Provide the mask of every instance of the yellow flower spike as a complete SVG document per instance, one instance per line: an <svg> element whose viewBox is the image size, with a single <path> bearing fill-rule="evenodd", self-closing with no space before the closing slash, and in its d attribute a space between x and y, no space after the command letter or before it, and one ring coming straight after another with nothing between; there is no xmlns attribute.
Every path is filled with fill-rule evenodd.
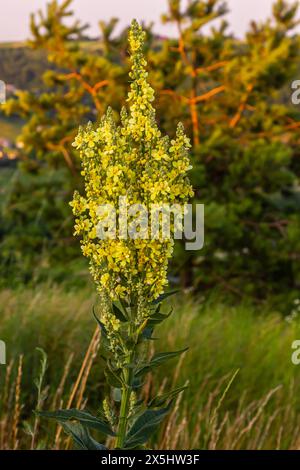
<svg viewBox="0 0 300 470"><path fill-rule="evenodd" d="M129 108L121 110L121 126L116 126L112 110L109 108L96 130L90 123L84 131L81 127L73 145L79 149L85 183L85 198L76 193L71 204L76 219L75 233L82 236L82 254L89 258L92 275L100 292L104 290L112 300L133 296L143 296L150 301L158 297L167 284L167 273L168 261L173 251L174 240L129 239L121 239L118 232L115 240L97 238L97 226L99 219L97 208L106 203L118 208L119 196L126 196L129 204L141 204L150 210L150 204L184 204L192 194L192 189L185 175L190 167L188 152L190 145L189 139L185 136L183 126L179 124L172 141L166 136L162 136L155 119L155 111L152 105L154 98L154 92L147 80L147 63L143 55L143 48L145 34L137 22L133 20L129 36L129 42L132 66L130 74L131 82L127 100ZM141 278L146 279L141 284Z"/></svg>

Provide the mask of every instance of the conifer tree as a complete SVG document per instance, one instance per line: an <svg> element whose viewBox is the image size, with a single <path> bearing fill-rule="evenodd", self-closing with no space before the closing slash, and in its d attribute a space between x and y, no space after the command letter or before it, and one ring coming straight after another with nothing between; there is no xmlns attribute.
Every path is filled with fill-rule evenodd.
<svg viewBox="0 0 300 470"><path fill-rule="evenodd" d="M45 14L41 11L36 15L31 15L31 27L32 39L28 42L32 48L46 51L49 63L49 68L44 74L45 91L38 95L23 90L17 92L18 100L10 100L6 105L6 110L9 114L16 113L27 120L19 139L23 144L25 154L48 162L52 167L66 165L74 176L78 162L71 144L74 139L79 124L92 118L106 109L109 97L110 103L114 105L124 96L123 79L124 70L119 63L118 49L112 58L106 46L108 37L104 35L103 48L99 41L93 43L86 41L84 36L87 26L76 20L70 24L65 22L74 15L70 9L71 0L66 0L60 3L55 0L49 3Z"/></svg>
<svg viewBox="0 0 300 470"><path fill-rule="evenodd" d="M297 77L298 65L299 35L295 32L298 2L274 1L272 17L261 23L251 22L244 39L235 38L226 22L227 5L221 0L192 0L188 2L169 0L169 10L162 20L175 25L178 37L161 39L155 36L148 26L145 52L149 65L149 80L157 91L157 114L161 129L174 136L174 121L182 121L193 144L192 154L193 164L192 179L196 200L206 204L205 246L201 253L185 252L180 244L176 245L177 261L172 268L175 276L180 276L185 285L203 289L218 286L243 297L247 293L260 297L289 290L294 297L299 282L299 176L299 111L290 105L290 84ZM79 124L104 111L109 103L117 110L124 102L127 85L128 57L125 39L127 28L116 35L116 19L107 22L99 21L103 39L93 42L84 40L84 26L77 22L67 27L65 20L69 15L70 0L59 5L56 1L49 3L47 14L32 18L32 46L46 51L51 65L45 75L45 91L39 95L19 91L17 100L10 100L6 107L8 112L16 112L25 118L26 123L21 135L27 167L40 173L50 167L68 167L70 174L65 184L75 187L73 174L78 174L78 154L71 144ZM47 236L50 240L54 233L50 226ZM59 216L64 227L66 218ZM280 278L280 290L275 282ZM16 207L15 200L10 207Z"/></svg>
<svg viewBox="0 0 300 470"><path fill-rule="evenodd" d="M293 143L298 123L293 119L290 104L282 102L281 95L284 85L292 81L297 69L299 44L299 36L295 34L297 4L279 0L274 4L272 17L259 24L252 22L244 41L231 41L231 58L222 70L222 82L226 90L219 96L217 122L211 126L202 146L195 153L195 176L203 174L202 197L206 203L206 244L199 273L201 281L220 285L242 296L248 293L259 297L275 293L277 289L276 279L278 275L286 289L297 286L299 267L294 255L300 247L295 245L295 236L299 231L299 225L295 218L295 214L299 208L299 180L294 170Z"/></svg>

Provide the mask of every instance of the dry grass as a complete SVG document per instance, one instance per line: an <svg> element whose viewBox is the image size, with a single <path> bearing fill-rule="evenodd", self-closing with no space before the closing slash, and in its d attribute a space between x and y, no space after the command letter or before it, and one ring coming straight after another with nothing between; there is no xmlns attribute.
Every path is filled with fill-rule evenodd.
<svg viewBox="0 0 300 470"><path fill-rule="evenodd" d="M158 449L181 449L233 450L294 449L299 449L300 443L299 427L300 423L300 417L290 406L282 407L282 399L284 398L280 392L281 386L273 389L259 400L254 401L246 405L242 396L238 404L237 409L221 413L215 412L218 408L218 395L225 380L220 380L217 389L209 394L208 400L204 408L200 410L195 406L190 409L185 405L182 397L178 397L176 405L161 431L158 442L154 447ZM271 399L276 410L270 414L267 407ZM188 425L192 416L196 416L192 429ZM288 447L283 440L283 433L288 442ZM183 406L183 411L178 410Z"/></svg>
<svg viewBox="0 0 300 470"><path fill-rule="evenodd" d="M209 393L205 406L200 411L197 403L190 407L183 393L178 397L172 411L161 429L159 434L153 443L153 448L158 449L231 449L235 450L244 449L252 450L273 449L282 449L300 450L300 416L290 404L293 400L295 390L292 383L289 392L290 396L284 396L281 386L271 390L260 399L246 404L246 393L241 397L235 410L221 412L222 402L226 393L230 393L231 378L227 376L221 379L214 390ZM39 426L35 431L35 447L30 446L32 437L27 429L26 435L24 425L20 420L20 411L24 403L20 403L20 391L22 375L22 356L20 356L17 366L17 374L15 380L11 380L12 364L7 367L4 394L9 396L6 408L2 414L0 425L0 435L1 449L37 448L60 449L65 450L71 448L71 442L61 431L61 426L47 428L47 437L45 437L45 426ZM84 369L80 369L78 379L70 391L67 403L62 400L58 401L60 407L70 408L75 401L78 408L84 408L88 399L85 397L87 376L94 360L99 346L99 336L94 336L86 353ZM203 392L210 380L209 376L203 380L203 386L199 393ZM271 414L267 408L271 401L274 409ZM69 364L65 364L64 377L67 372ZM57 396L53 398L52 403L57 403ZM168 385L166 380L160 391ZM282 407L283 400L288 403ZM64 394L61 388L59 395ZM188 426L192 420L194 425ZM61 382L66 382L63 376ZM145 389L150 385L146 384Z"/></svg>
<svg viewBox="0 0 300 470"><path fill-rule="evenodd" d="M161 370L154 380L150 375L144 387L144 396L189 382L189 389L178 397L172 411L152 443L154 449L300 449L300 386L298 369L290 363L290 343L299 336L299 324L289 325L276 314L258 317L246 307L232 308L211 304L205 306L190 304L187 299L162 331L164 349L171 349L190 344L191 348L180 361ZM32 349L36 346L42 346L49 353L49 365L43 386L45 398L41 405L46 409L78 407L87 407L96 411L103 395L104 382L101 375L102 366L97 359L100 344L99 331L93 332L94 324L87 314L94 302L89 292L68 293L55 289L45 294L37 293L20 293L17 298L8 291L2 293L4 313L1 317L0 325L7 336L18 325L18 334L25 337L19 339L14 356L10 358L6 368L0 368L0 449L71 449L71 443L59 426L46 420L36 420L31 410L36 408L34 379L38 373L38 360L32 363L32 357L24 345L30 336ZM32 336L33 331L44 332L35 345L36 336ZM58 337L61 329L66 339L62 345ZM59 318L65 312L66 316L59 325ZM21 320L18 315L25 312Z"/></svg>

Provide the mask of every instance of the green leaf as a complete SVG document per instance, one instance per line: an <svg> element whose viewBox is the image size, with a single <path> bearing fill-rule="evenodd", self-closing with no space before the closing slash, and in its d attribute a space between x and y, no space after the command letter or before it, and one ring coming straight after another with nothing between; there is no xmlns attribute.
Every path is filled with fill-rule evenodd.
<svg viewBox="0 0 300 470"><path fill-rule="evenodd" d="M115 388L121 388L123 384L121 379L119 375L114 371L113 372L112 368L108 365L104 372L105 375L109 385Z"/></svg>
<svg viewBox="0 0 300 470"><path fill-rule="evenodd" d="M125 444L125 448L133 448L143 444L148 441L150 437L156 430L159 425L165 417L169 412L171 407L171 402L168 406L159 410L151 410L149 409L143 412L136 420L130 429L126 437Z"/></svg>
<svg viewBox="0 0 300 470"><path fill-rule="evenodd" d="M75 443L80 449L89 450L108 450L106 447L99 443L91 437L89 432L82 424L78 423L74 423L66 421L62 421L61 424L65 432L72 437Z"/></svg>
<svg viewBox="0 0 300 470"><path fill-rule="evenodd" d="M115 434L112 430L108 423L99 418L92 415L89 412L75 409L69 409L65 410L57 410L52 412L44 411L35 411L40 416L56 420L61 422L74 420L79 422L87 427L98 430L107 435L114 436Z"/></svg>
<svg viewBox="0 0 300 470"><path fill-rule="evenodd" d="M93 310L93 315L97 323L98 324L102 334L104 338L107 338L107 332L105 327L101 321L100 321L95 312L95 308L93 306L92 312Z"/></svg>
<svg viewBox="0 0 300 470"><path fill-rule="evenodd" d="M131 388L134 390L140 389L144 384L144 382L142 378L143 377L137 377L135 375L132 381Z"/></svg>
<svg viewBox="0 0 300 470"><path fill-rule="evenodd" d="M141 340L154 340L157 339L152 337L153 332L153 328L149 327L146 327L143 331L141 336Z"/></svg>
<svg viewBox="0 0 300 470"><path fill-rule="evenodd" d="M172 308L168 314L164 314L160 312L157 310L149 319L147 325L149 327L151 327L161 323L165 320L170 317L170 316L173 312L173 310Z"/></svg>
<svg viewBox="0 0 300 470"><path fill-rule="evenodd" d="M167 401L172 400L180 393L187 389L187 386L182 386L164 394L158 396L154 398L149 402L148 406L150 407L154 407L156 408L165 405Z"/></svg>
<svg viewBox="0 0 300 470"><path fill-rule="evenodd" d="M179 292L177 289L176 291L172 291L167 293L161 294L157 299L152 302L152 305L156 305L159 304L167 298L173 295L174 295Z"/></svg>
<svg viewBox="0 0 300 470"><path fill-rule="evenodd" d="M135 374L137 377L144 374L149 372L152 369L156 367L173 358L182 354L188 350L188 348L185 348L185 349L173 352L159 353L154 355L150 361L150 362L145 364L137 370L136 374Z"/></svg>
<svg viewBox="0 0 300 470"><path fill-rule="evenodd" d="M113 312L116 317L116 318L122 322L127 322L128 320L123 312L120 308L116 303L117 302L113 302Z"/></svg>
<svg viewBox="0 0 300 470"><path fill-rule="evenodd" d="M102 351L109 352L110 350L109 345L110 347L109 339L108 341L107 331L103 323L100 321L95 312L95 311L93 306L93 315L100 329L101 333L101 347Z"/></svg>

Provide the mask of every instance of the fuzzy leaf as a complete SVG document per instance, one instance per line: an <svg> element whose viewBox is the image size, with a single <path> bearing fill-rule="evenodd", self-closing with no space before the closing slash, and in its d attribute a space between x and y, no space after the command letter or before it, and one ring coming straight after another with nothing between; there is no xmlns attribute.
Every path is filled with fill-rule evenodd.
<svg viewBox="0 0 300 470"><path fill-rule="evenodd" d="M35 411L40 416L56 420L61 422L74 420L79 422L87 427L98 430L107 435L113 436L115 434L107 423L101 419L90 414L89 412L75 409L68 409L64 410L57 410L52 412L44 411Z"/></svg>
<svg viewBox="0 0 300 470"><path fill-rule="evenodd" d="M161 294L157 299L152 302L152 305L155 305L159 304L167 298L178 293L178 290L174 291L172 291L167 293Z"/></svg>
<svg viewBox="0 0 300 470"><path fill-rule="evenodd" d="M113 312L116 318L122 322L127 322L128 320L125 316L123 312L114 301L113 306Z"/></svg>
<svg viewBox="0 0 300 470"><path fill-rule="evenodd" d="M173 309L172 308L168 314L164 314L160 312L157 310L149 319L147 325L148 327L152 327L161 323L168 318L169 318L173 311Z"/></svg>
<svg viewBox="0 0 300 470"><path fill-rule="evenodd" d="M147 340L154 340L157 339L152 337L153 332L153 328L149 327L146 327L143 332L141 336L144 341L144 339Z"/></svg>
<svg viewBox="0 0 300 470"><path fill-rule="evenodd" d="M150 401L148 406L157 408L158 407L163 406L165 405L167 401L172 400L180 393L187 389L187 386L182 386L164 394L158 396L154 398Z"/></svg>
<svg viewBox="0 0 300 470"><path fill-rule="evenodd" d="M101 335L102 334L104 338L107 338L107 332L105 327L101 321L100 321L95 312L94 306L93 308L93 315L97 323L98 324L101 331Z"/></svg>
<svg viewBox="0 0 300 470"><path fill-rule="evenodd" d="M63 421L61 424L64 430L67 434L71 436L75 443L80 449L87 450L107 450L107 448L93 439L90 435L89 431L83 426L79 423L75 423L67 421Z"/></svg>
<svg viewBox="0 0 300 470"><path fill-rule="evenodd" d="M159 353L154 355L150 361L150 362L145 364L137 370L136 374L135 374L137 377L144 374L148 372L152 369L177 356L182 354L188 350L188 348L185 348L185 349L173 352Z"/></svg>
<svg viewBox="0 0 300 470"><path fill-rule="evenodd" d="M130 429L126 437L125 448L133 448L141 445L148 441L148 440L155 431L164 418L169 412L171 407L171 402L168 406L159 410L153 410L149 409L143 412L136 420Z"/></svg>
<svg viewBox="0 0 300 470"><path fill-rule="evenodd" d="M104 372L105 375L109 385L115 388L121 388L122 386L122 381L118 375L109 367L107 367Z"/></svg>

